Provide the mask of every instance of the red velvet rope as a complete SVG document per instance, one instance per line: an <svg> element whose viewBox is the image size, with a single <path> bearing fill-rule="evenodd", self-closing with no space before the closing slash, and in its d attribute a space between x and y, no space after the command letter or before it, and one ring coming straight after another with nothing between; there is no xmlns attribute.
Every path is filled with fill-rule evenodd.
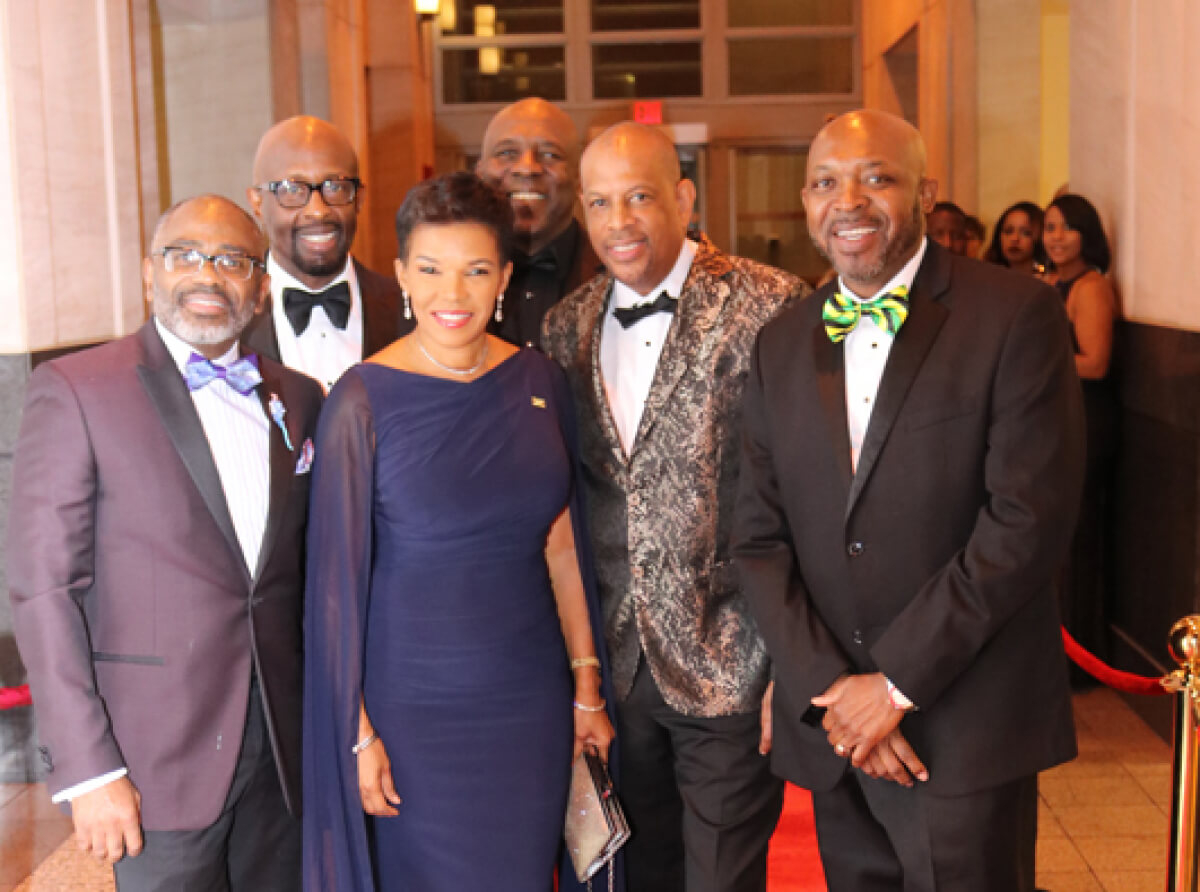
<svg viewBox="0 0 1200 892"><path fill-rule="evenodd" d="M0 688L0 711L19 707L32 705L32 700L28 685L23 685L18 687L4 688Z"/></svg>
<svg viewBox="0 0 1200 892"><path fill-rule="evenodd" d="M1064 627L1061 631L1065 650L1069 658L1082 669L1107 686L1125 693L1144 695L1162 695L1168 692L1157 679L1113 669L1079 645ZM0 688L0 711L19 707L32 705L28 684L13 688Z"/></svg>
<svg viewBox="0 0 1200 892"><path fill-rule="evenodd" d="M1069 658L1082 669L1105 685L1124 693L1155 696L1168 693L1161 683L1159 679L1137 675L1112 668L1078 644L1064 627L1061 631L1065 650Z"/></svg>

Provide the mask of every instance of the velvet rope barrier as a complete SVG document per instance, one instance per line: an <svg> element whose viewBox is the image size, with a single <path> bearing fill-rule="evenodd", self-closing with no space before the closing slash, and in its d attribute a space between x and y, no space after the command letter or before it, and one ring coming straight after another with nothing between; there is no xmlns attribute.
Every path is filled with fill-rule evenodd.
<svg viewBox="0 0 1200 892"><path fill-rule="evenodd" d="M24 685L17 687L12 687L0 688L0 711L26 706L32 705L32 700L28 685Z"/></svg>
<svg viewBox="0 0 1200 892"><path fill-rule="evenodd" d="M1079 667L1106 686L1124 693L1149 696L1164 695L1170 692L1164 687L1161 679L1142 676L1112 668L1078 644L1064 627L1061 631L1065 650L1069 658Z"/></svg>

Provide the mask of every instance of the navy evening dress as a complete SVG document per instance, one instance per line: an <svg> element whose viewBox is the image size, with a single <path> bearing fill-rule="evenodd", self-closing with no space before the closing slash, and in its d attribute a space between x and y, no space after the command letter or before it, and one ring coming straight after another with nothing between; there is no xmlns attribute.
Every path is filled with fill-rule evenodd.
<svg viewBox="0 0 1200 892"><path fill-rule="evenodd" d="M472 382L447 381L365 362L348 371L325 402L316 444L308 545L304 783L305 889L309 892L376 890L547 892L562 833L573 741L573 680L543 553L551 522L575 499L572 407L563 373L539 352L522 350ZM387 751L401 803L398 817L373 818L362 813L354 755L359 695ZM595 629L600 629L584 533L578 522L575 531Z"/></svg>

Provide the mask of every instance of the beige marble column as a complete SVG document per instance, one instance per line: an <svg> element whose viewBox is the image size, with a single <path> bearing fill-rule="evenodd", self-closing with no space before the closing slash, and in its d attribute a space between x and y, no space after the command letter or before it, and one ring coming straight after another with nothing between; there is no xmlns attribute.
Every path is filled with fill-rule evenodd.
<svg viewBox="0 0 1200 892"><path fill-rule="evenodd" d="M6 113L0 123L4 188L0 188L0 241L4 241L4 285L0 293L0 350L10 353L28 352L107 339L133 330L144 319L139 283L139 265L142 253L141 178L138 163L137 101L131 40L131 12L129 0L38 0L4 0L0 22L3 57L3 101Z"/></svg>
<svg viewBox="0 0 1200 892"><path fill-rule="evenodd" d="M432 102L430 76L425 62L429 29L420 24L410 0L328 0L326 7L331 120L347 133L358 150L362 177L367 185L354 253L377 272L389 274L395 254L393 217L409 188L432 172L434 163Z"/></svg>

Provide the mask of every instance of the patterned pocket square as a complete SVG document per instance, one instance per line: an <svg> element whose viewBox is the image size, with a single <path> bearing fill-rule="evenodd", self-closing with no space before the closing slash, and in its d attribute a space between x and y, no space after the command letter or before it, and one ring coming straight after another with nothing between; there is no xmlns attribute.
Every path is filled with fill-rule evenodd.
<svg viewBox="0 0 1200 892"><path fill-rule="evenodd" d="M299 476L310 472L314 457L314 446L311 438L306 438L301 448L295 470L295 475Z"/></svg>

